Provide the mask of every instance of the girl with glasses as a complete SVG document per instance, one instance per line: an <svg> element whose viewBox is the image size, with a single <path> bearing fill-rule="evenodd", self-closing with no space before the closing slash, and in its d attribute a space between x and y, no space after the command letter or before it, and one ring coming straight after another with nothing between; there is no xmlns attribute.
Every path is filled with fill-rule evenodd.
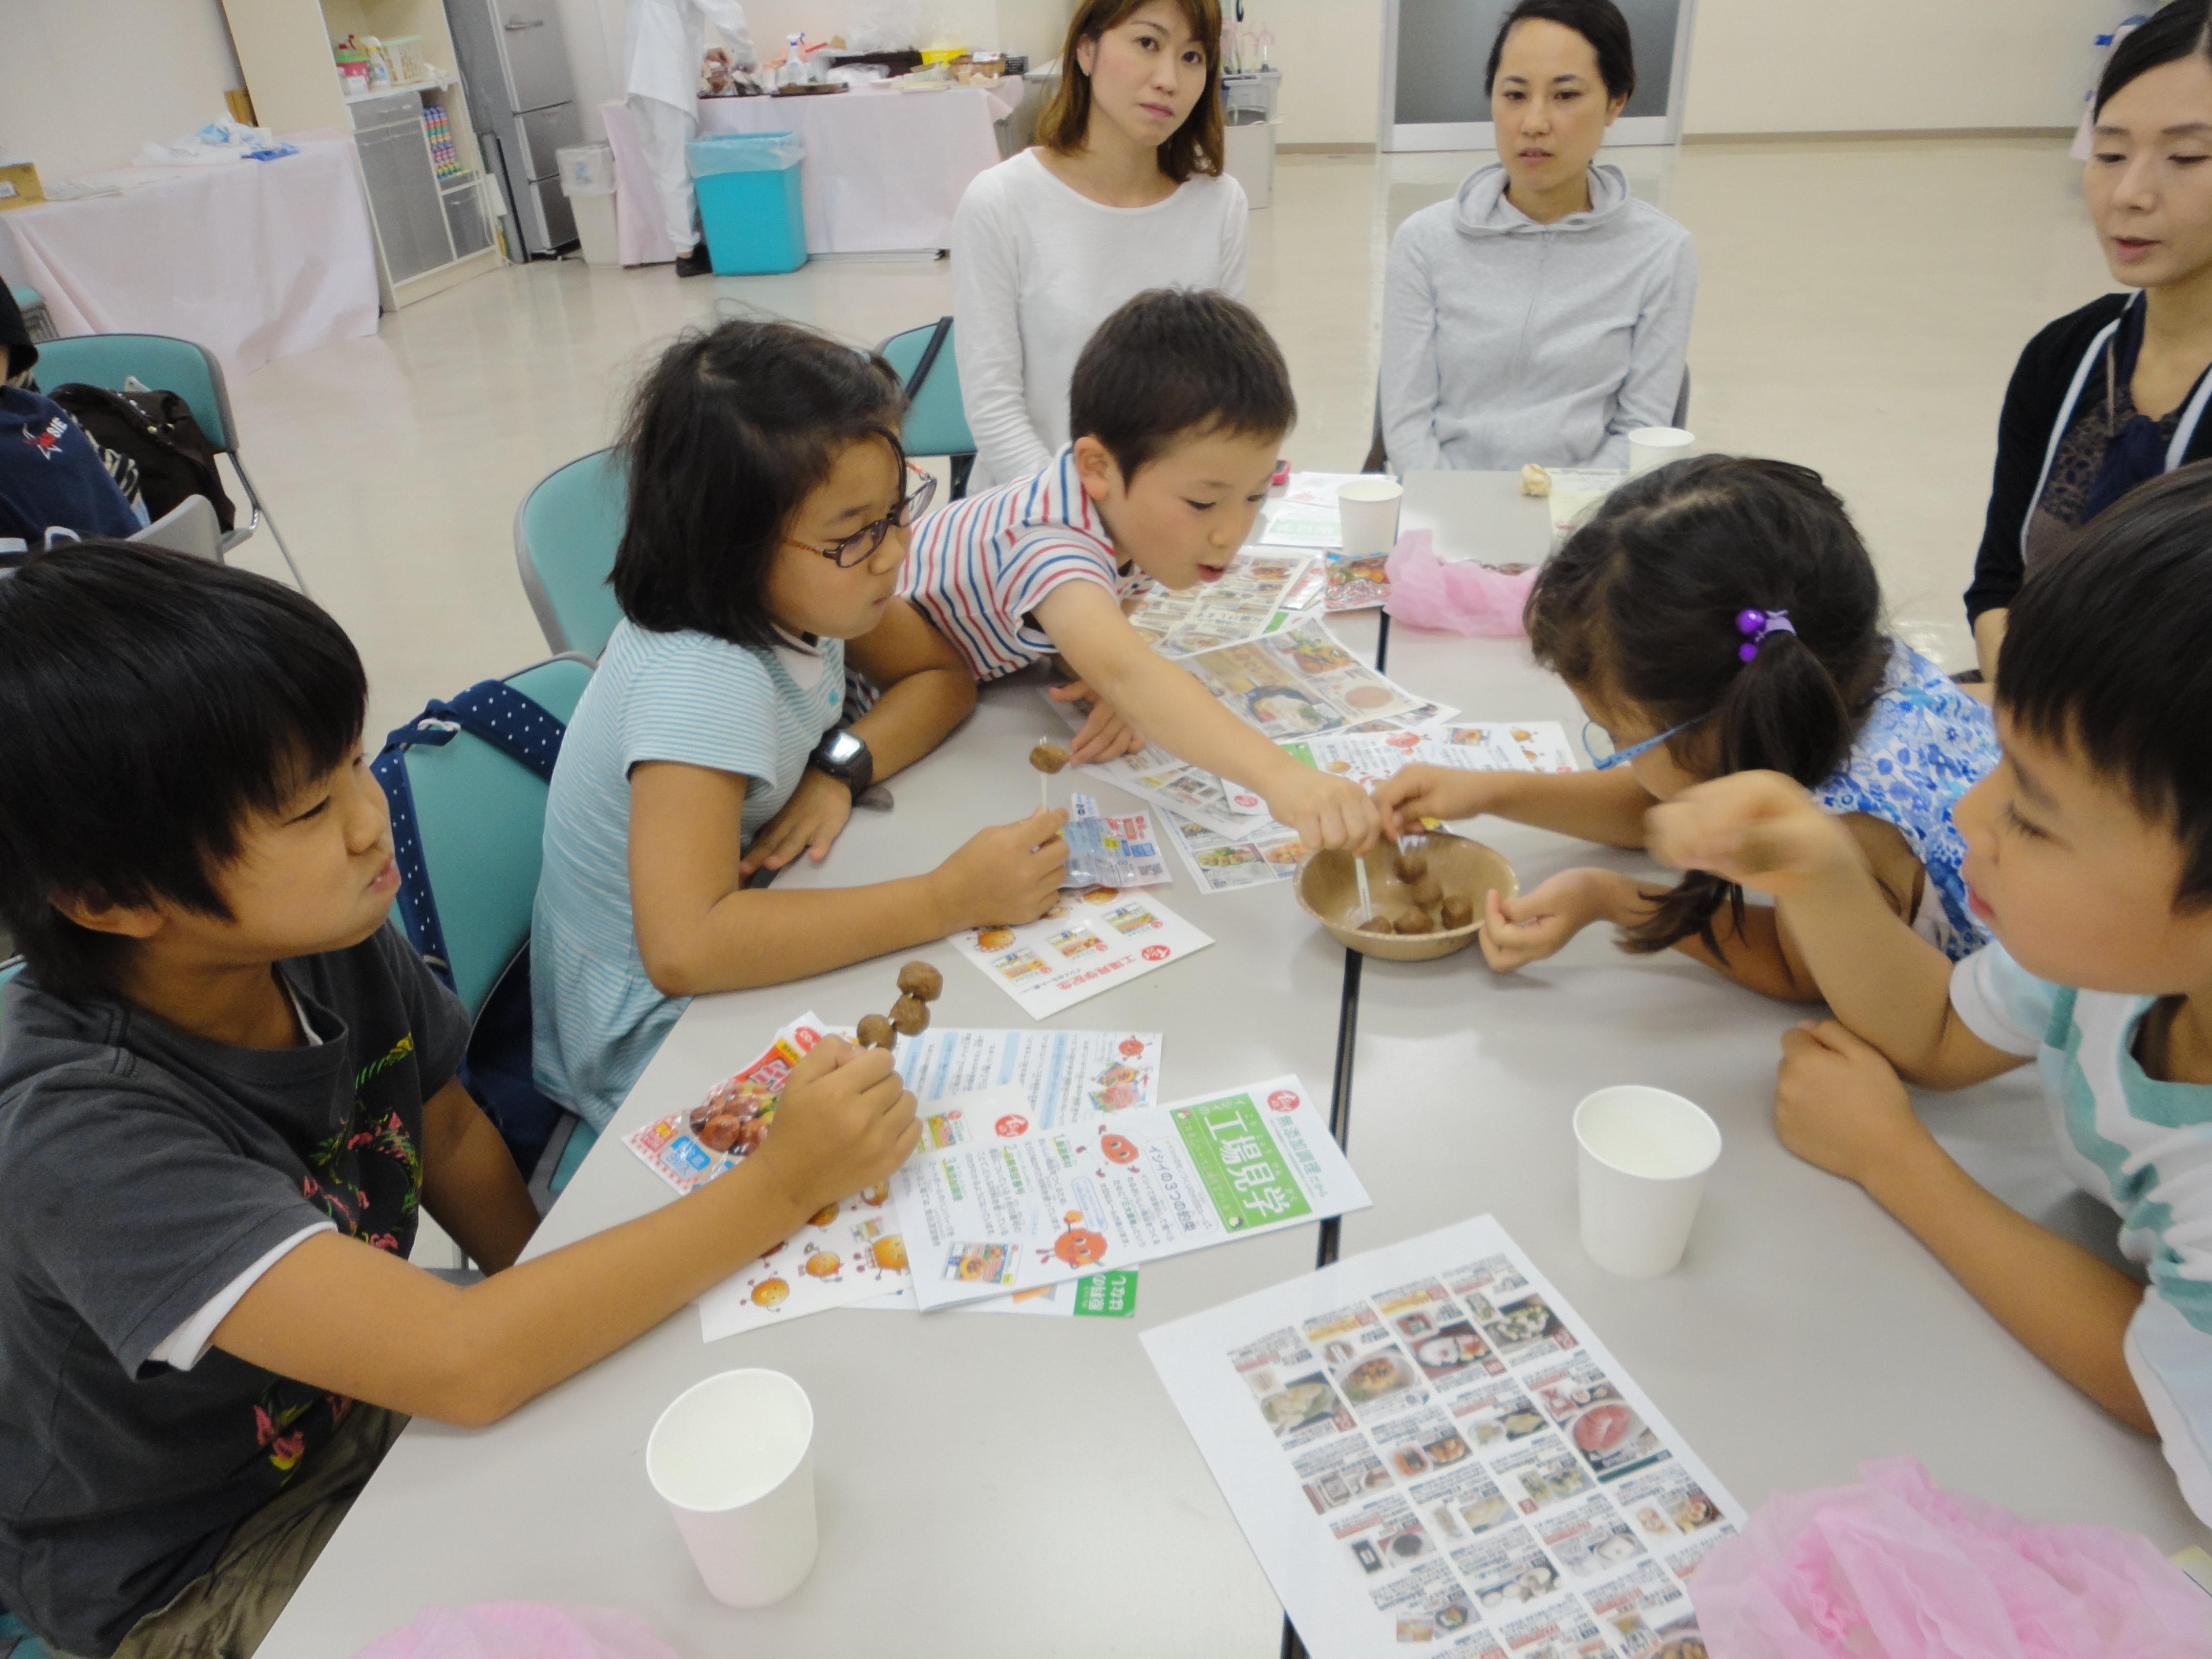
<svg viewBox="0 0 2212 1659"><path fill-rule="evenodd" d="M1620 848L1643 848L1646 811L1696 784L1740 771L1784 773L1844 822L1893 908L1955 961L1987 941L1967 902L1952 805L1997 763L1991 715L1925 658L1882 631L1878 578L1842 502L1812 471L1778 461L1709 455L1674 463L1626 482L1543 568L1528 602L1528 629L1537 660L1562 676L1590 719L1584 738L1595 768L1571 775L1480 774L1413 765L1377 787L1376 799L1394 832L1488 813ZM1610 921L1631 951L1679 949L1747 987L1787 1000L1819 999L1799 950L1771 908L1746 906L1741 888L1698 872L1667 889L1611 870L1564 871L1514 901L1492 896L1480 942L1492 967L1509 971L1553 954L1585 926Z"/></svg>
<svg viewBox="0 0 2212 1659"><path fill-rule="evenodd" d="M974 706L975 685L961 659L896 592L911 525L932 489L902 453L902 384L885 362L793 325L734 322L680 339L648 373L635 398L621 445L629 501L611 581L623 614L570 723L550 793L532 942L536 1081L547 1094L602 1127L693 994L792 981L971 927L1032 921L1049 906L1066 865L1058 812L982 831L927 875L863 887L791 893L751 884L755 875L826 854L860 794L939 744ZM848 670L878 693L857 719L847 705Z"/></svg>

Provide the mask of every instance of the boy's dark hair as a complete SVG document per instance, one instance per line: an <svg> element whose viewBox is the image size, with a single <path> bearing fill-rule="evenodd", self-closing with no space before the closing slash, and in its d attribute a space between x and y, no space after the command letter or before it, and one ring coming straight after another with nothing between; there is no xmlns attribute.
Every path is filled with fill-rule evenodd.
<svg viewBox="0 0 2212 1659"><path fill-rule="evenodd" d="M697 630L739 646L771 649L779 639L763 599L768 573L793 515L851 443L874 438L884 443L904 472L900 424L905 403L902 382L887 362L804 326L778 322L732 321L678 338L647 374L633 397L618 446L629 489L627 514L611 579L620 609L639 626L657 631Z"/></svg>
<svg viewBox="0 0 2212 1659"><path fill-rule="evenodd" d="M1613 0L1519 0L1501 22L1489 54L1483 88L1486 96L1493 88L1506 40L1516 23L1533 19L1552 21L1580 33L1591 46L1607 100L1627 100L1633 94L1636 80L1632 33L1626 18Z"/></svg>
<svg viewBox="0 0 2212 1659"><path fill-rule="evenodd" d="M1218 292L1157 288L1139 294L1104 319L1086 344L1073 371L1070 391L1071 437L1094 436L1107 448L1127 482L1180 437L1224 431L1260 437L1279 437L1296 424L1297 408L1286 363L1268 331L1251 308Z"/></svg>
<svg viewBox="0 0 2212 1659"><path fill-rule="evenodd" d="M338 623L306 597L263 576L178 554L117 542L86 541L31 556L14 574L0 574L0 913L43 989L76 1000L112 994L125 939L80 927L52 907L58 895L137 907L161 899L210 916L228 917L215 878L239 852L239 833L252 811L277 812L301 784L338 766L358 749L368 693L360 658Z"/></svg>
<svg viewBox="0 0 2212 1659"><path fill-rule="evenodd" d="M1623 483L1540 571L1527 604L1526 625L1537 660L1607 705L1639 709L1662 731L1691 721L1665 747L1684 769L1706 776L1770 769L1814 787L1844 763L1887 670L1892 647L1881 626L1880 582L1843 503L1811 469L1773 460L1711 454L1675 462ZM1718 951L1711 919L1725 902L1741 927L1742 892L1709 872L1692 872L1664 895L1649 920L1627 933L1626 949L1656 952L1693 934ZM1737 618L1745 611L1787 611L1796 633L1770 632L1747 663Z"/></svg>
<svg viewBox="0 0 2212 1659"><path fill-rule="evenodd" d="M2193 55L2212 58L2212 0L2171 0L2116 45L2100 75L2094 98L2093 120L2100 114L2110 99L2145 72Z"/></svg>
<svg viewBox="0 0 2212 1659"><path fill-rule="evenodd" d="M1221 57L1222 16L1218 0L1175 0L1206 58L1207 76L1199 98L1182 124L1157 150L1159 169L1179 185L1196 174L1219 175L1225 170L1224 120L1222 109ZM1145 0L1082 0L1072 15L1058 61L1063 72L1054 77L1036 119L1036 139L1043 147L1062 155L1081 154L1086 147L1092 103L1091 77L1080 68L1079 46L1125 23L1142 5Z"/></svg>
<svg viewBox="0 0 2212 1659"><path fill-rule="evenodd" d="M2183 871L2175 896L2177 909L2212 905L2212 758L2207 758L2207 733L2212 732L2212 465L2202 460L2140 486L2101 515L2063 556L2034 566L2010 608L1997 667L1996 702L2014 725L2048 742L2068 747L2124 791L2142 814L2167 825L2183 848Z"/></svg>

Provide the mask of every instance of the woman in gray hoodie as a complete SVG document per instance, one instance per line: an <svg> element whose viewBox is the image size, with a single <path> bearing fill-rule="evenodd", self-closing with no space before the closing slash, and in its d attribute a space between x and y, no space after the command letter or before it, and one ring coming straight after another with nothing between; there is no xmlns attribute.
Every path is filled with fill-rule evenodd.
<svg viewBox="0 0 2212 1659"><path fill-rule="evenodd" d="M1626 106L1635 85L1629 28L1613 0L1521 0L1504 21L1486 74L1500 161L1470 174L1454 198L1410 216L1394 238L1387 273L1382 339L1381 410L1388 455L1397 469L1626 466L1628 431L1669 423L1682 385L1696 284L1695 248L1686 228L1631 193L1619 169L1592 163L1606 130Z"/></svg>

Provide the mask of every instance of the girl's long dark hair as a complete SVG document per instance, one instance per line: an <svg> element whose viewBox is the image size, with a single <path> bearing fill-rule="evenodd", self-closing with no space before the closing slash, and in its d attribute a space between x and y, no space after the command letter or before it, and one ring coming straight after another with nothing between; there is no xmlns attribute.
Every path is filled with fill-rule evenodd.
<svg viewBox="0 0 2212 1659"><path fill-rule="evenodd" d="M899 376L884 360L794 324L733 321L681 337L647 372L633 397L618 446L628 485L628 511L611 579L623 612L640 627L659 631L698 630L740 646L772 649L778 637L763 599L768 571L793 514L854 441L879 438L904 468L900 423L906 401Z"/></svg>
<svg viewBox="0 0 2212 1659"><path fill-rule="evenodd" d="M1841 501L1812 470L1783 462L1713 454L1676 462L1624 483L1541 570L1527 605L1526 626L1538 661L1607 707L1639 710L1660 730L1693 721L1665 746L1683 769L1708 778L1753 769L1777 770L1813 787L1843 765L1887 669L1891 646L1881 626L1881 592L1871 560ZM1741 927L1742 891L1708 872L1693 872L1656 899L1655 913L1626 934L1626 949L1656 952L1694 934L1718 954L1713 918L1724 902ZM1746 610L1786 611L1797 633L1770 633L1747 663L1736 618Z"/></svg>

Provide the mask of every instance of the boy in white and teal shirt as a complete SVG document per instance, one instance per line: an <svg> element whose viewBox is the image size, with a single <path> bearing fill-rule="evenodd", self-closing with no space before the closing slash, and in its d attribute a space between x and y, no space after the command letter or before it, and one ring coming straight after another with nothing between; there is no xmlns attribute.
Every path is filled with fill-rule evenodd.
<svg viewBox="0 0 2212 1659"><path fill-rule="evenodd" d="M1650 846L1668 863L1717 872L1772 895L1837 1018L1786 1034L1775 1102L1783 1142L1808 1161L1857 1182L1917 1235L2007 1328L2044 1362L2121 1419L2159 1437L2186 1502L2212 1522L2212 767L2205 760L2212 721L2212 463L2196 464L2138 489L2099 519L2075 547L2033 571L2011 611L1996 678L2000 766L1956 805L1972 910L1997 941L1953 967L1893 915L1839 827L1790 781L1742 773L1693 791L1651 814ZM1957 1089L2033 1059L2040 1065L2066 1172L2115 1212L2132 1276L2014 1211L1966 1176L1916 1117L1905 1084Z"/></svg>

